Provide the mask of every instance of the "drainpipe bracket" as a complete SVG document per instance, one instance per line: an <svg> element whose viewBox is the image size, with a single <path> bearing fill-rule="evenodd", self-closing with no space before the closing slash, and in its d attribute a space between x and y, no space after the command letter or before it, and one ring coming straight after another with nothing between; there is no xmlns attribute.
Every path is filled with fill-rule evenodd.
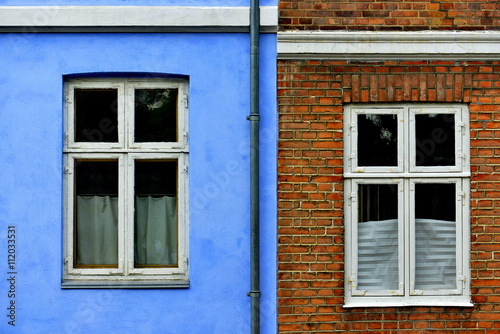
<svg viewBox="0 0 500 334"><path fill-rule="evenodd" d="M260 290L251 290L251 291L247 293L247 297L248 296L252 298L259 298L261 297L261 293Z"/></svg>
<svg viewBox="0 0 500 334"><path fill-rule="evenodd" d="M247 120L252 121L260 121L260 115L258 114L252 114L248 116L247 115Z"/></svg>

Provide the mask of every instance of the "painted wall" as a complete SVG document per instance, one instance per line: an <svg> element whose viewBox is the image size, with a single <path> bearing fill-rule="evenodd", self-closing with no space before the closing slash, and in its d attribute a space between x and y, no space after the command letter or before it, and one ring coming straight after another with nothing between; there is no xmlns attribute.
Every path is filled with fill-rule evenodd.
<svg viewBox="0 0 500 334"><path fill-rule="evenodd" d="M0 315L0 333L250 333L249 266L249 122L245 119L249 112L249 34L104 34L0 34L0 182L0 264ZM188 75L190 79L189 89L190 179L190 289L90 289L62 290L60 286L62 266L63 186L62 156L63 134L63 75L87 72L155 72ZM262 333L276 333L275 277L276 157L275 66L276 42L274 35L262 35L261 75L266 79L261 88L262 137L261 141L262 251ZM17 245L15 294L16 316L15 327L8 325L8 299L7 226L15 226ZM14 3L14 1L0 1L0 5ZM123 1L109 1L115 4Z"/></svg>

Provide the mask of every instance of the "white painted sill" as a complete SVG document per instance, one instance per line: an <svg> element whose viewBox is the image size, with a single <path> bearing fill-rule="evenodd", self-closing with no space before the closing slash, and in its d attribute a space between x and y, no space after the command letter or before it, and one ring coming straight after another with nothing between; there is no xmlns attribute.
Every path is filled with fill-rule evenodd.
<svg viewBox="0 0 500 334"><path fill-rule="evenodd" d="M81 280L63 280L61 284L61 289L172 289L189 288L190 284L189 280L180 280L164 281L166 280L152 281L141 280L133 281L128 280L116 281L93 281L89 280L85 281Z"/></svg>

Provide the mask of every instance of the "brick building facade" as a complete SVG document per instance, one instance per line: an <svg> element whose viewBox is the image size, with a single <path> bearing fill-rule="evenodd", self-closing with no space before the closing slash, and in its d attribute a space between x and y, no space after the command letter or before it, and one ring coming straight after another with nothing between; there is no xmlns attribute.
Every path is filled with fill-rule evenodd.
<svg viewBox="0 0 500 334"><path fill-rule="evenodd" d="M279 4L280 12L280 26L282 31L289 30L397 30L404 31L427 30L494 30L499 28L499 10L497 1L479 0L404 0L400 1L384 0L379 1L373 0L344 0L340 1L324 0L305 1L289 0L281 0Z"/></svg>
<svg viewBox="0 0 500 334"><path fill-rule="evenodd" d="M492 1L316 1L282 0L279 5L281 30L278 36L278 103L279 107L278 214L278 333L498 333L500 328L500 174L500 68L498 27L500 22L500 4ZM370 108L401 106L439 106L462 105L468 108L466 128L469 146L463 156L470 168L463 178L468 185L462 194L467 213L461 223L468 235L463 236L464 244L458 246L464 253L465 264L461 279L466 288L470 288L470 305L446 304L447 296L441 296L439 301L404 305L393 305L386 300L377 305L346 307L347 283L346 264L347 232L353 222L345 217L348 204L346 159L352 159L345 150L347 110L352 105Z"/></svg>

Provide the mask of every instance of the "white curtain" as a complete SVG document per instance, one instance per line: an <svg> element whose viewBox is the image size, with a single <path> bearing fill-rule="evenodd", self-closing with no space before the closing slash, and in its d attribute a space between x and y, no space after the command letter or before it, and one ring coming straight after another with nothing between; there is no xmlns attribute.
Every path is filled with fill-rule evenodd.
<svg viewBox="0 0 500 334"><path fill-rule="evenodd" d="M415 268L415 288L420 290L433 289L452 289L456 287L456 222L430 219L415 219L415 255L416 259ZM398 231L396 218L388 220L360 222L358 226L358 290L394 290L398 288Z"/></svg>
<svg viewBox="0 0 500 334"><path fill-rule="evenodd" d="M142 265L177 265L177 211L176 197L165 196L159 197L144 196L146 197L136 197L134 250L135 256L135 264ZM77 206L76 241L77 247L76 262L80 265L117 265L118 261L118 198L107 196L77 196Z"/></svg>
<svg viewBox="0 0 500 334"><path fill-rule="evenodd" d="M163 196L161 197L142 196L136 197L135 242L135 264L142 265L173 265L177 264L177 210L176 197Z"/></svg>
<svg viewBox="0 0 500 334"><path fill-rule="evenodd" d="M118 198L107 196L77 196L77 223L76 244L77 246L76 263L82 265L117 265L118 261Z"/></svg>

